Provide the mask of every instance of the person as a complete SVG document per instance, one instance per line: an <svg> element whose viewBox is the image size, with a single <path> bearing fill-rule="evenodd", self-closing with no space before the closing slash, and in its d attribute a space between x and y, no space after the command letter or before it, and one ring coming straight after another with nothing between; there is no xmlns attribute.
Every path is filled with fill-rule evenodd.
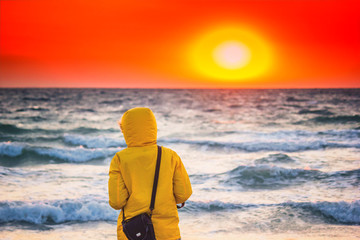
<svg viewBox="0 0 360 240"><path fill-rule="evenodd" d="M157 155L157 126L155 117L152 111L148 108L139 107L128 110L124 113L119 123L120 127L128 147L116 153L112 160L110 165L108 186L109 194L109 204L113 209L124 211L126 220L145 212L150 213L149 209L151 198ZM152 214L152 218L155 234L157 240L177 240L181 238L178 224L179 220L176 204L184 203L192 194L191 184L188 175L180 158L176 152L166 147L162 147L160 168L155 203L155 207ZM127 239L122 229L123 214L120 212L117 225L117 240L123 240Z"/></svg>

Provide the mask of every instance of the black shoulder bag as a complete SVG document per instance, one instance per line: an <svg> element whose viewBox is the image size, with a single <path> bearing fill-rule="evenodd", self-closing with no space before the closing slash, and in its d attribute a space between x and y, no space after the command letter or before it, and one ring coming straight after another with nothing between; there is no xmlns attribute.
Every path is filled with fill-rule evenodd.
<svg viewBox="0 0 360 240"><path fill-rule="evenodd" d="M126 220L125 219L124 207L122 210L123 214L123 222L122 220L123 231L129 240L156 240L153 225L151 219L154 208L156 193L160 167L161 159L161 150L162 150L160 146L158 146L158 150L156 167L153 185L150 207L150 215L143 213L136 216L130 219Z"/></svg>

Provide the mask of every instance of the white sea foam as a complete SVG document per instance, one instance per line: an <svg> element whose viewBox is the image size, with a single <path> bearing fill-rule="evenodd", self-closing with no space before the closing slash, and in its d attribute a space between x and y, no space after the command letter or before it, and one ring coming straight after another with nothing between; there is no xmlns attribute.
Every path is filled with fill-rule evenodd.
<svg viewBox="0 0 360 240"><path fill-rule="evenodd" d="M23 145L19 143L5 142L1 142L0 145L0 156L4 156L15 157L21 155L24 148L24 145Z"/></svg>
<svg viewBox="0 0 360 240"><path fill-rule="evenodd" d="M287 206L294 209L305 210L303 214L310 218L314 215L322 214L322 215L330 220L345 224L360 224L360 200L356 200L358 201L348 202L343 201L337 202L288 202L284 203L264 204L256 204L228 203L220 201L198 202L188 201L185 211L220 211L232 209L240 209L245 210L249 208L279 207L283 208Z"/></svg>
<svg viewBox="0 0 360 240"><path fill-rule="evenodd" d="M282 138L291 137L295 138L304 137L317 137L321 136L323 137L325 136L334 137L357 138L358 138L360 134L360 130L353 129L339 130L331 129L329 130L321 131L317 131L311 132L313 131L297 130L286 130L267 133L258 133L263 135L272 136L278 136Z"/></svg>
<svg viewBox="0 0 360 240"><path fill-rule="evenodd" d="M121 150L117 148L101 149L90 149L84 148L80 146L81 147L71 148L36 148L32 150L36 152L36 153L40 155L52 157L63 160L71 162L77 162L77 163L89 161L94 159L103 158L113 155L118 151Z"/></svg>
<svg viewBox="0 0 360 240"><path fill-rule="evenodd" d="M0 202L0 223L19 221L23 221L36 224L56 223L57 224L72 221L78 221L82 222L93 221L116 221L117 217L119 213L111 208L108 204L106 200L100 200L89 197L86 199L46 201L29 202L13 201L15 202L8 201ZM279 207L283 208L285 206L306 211L307 217L309 218L320 213L326 217L339 223L350 224L360 224L360 200L350 202L302 202L292 202L268 204L252 204L230 203L218 201L200 202L188 201L186 206L185 211L222 211L230 209L241 209L245 211L250 208ZM309 208L312 211L308 212Z"/></svg>
<svg viewBox="0 0 360 240"><path fill-rule="evenodd" d="M314 132L297 130L291 131L279 131L266 133L266 132L235 131L227 134L222 132L221 135L225 134L234 139L229 141L222 141L212 137L211 140L190 140L181 138L177 139L169 138L163 138L159 139L159 142L168 143L180 143L200 145L206 147L216 147L233 148L250 152L263 151L278 151L293 152L307 150L314 150L326 148L360 148L360 143L351 141L360 137L360 130L349 129L351 130L331 130L320 132ZM70 134L64 134L63 136L64 142L76 145L81 145L90 148L104 148L111 147L126 146L125 141L121 138L113 138L102 135L98 136L90 136ZM249 139L245 142L236 142L236 139Z"/></svg>
<svg viewBox="0 0 360 240"><path fill-rule="evenodd" d="M293 152L309 150L316 150L328 148L360 148L360 143L340 143L329 141L322 140L312 141L264 141L236 142L210 141L206 140L196 140L174 139L160 139L159 142L172 143L181 143L201 146L203 150L210 150L215 148L232 149L249 152L268 151L276 151Z"/></svg>
<svg viewBox="0 0 360 240"><path fill-rule="evenodd" d="M120 150L120 148L84 148L83 146L73 147L72 148L66 147L50 148L52 147L41 147L31 146L24 143L2 142L0 145L0 156L16 157L23 156L28 156L28 154L36 154L42 156L47 156L51 158L60 159L65 161L74 162L84 162L89 161L94 159L110 157Z"/></svg>
<svg viewBox="0 0 360 240"><path fill-rule="evenodd" d="M0 202L0 222L4 222L23 221L36 224L53 223L61 223L69 221L79 221L83 222L90 221L115 221L117 218L118 212L112 209L106 201L88 200L58 200L56 201L24 202L8 202L10 201Z"/></svg>
<svg viewBox="0 0 360 240"><path fill-rule="evenodd" d="M187 207L183 210L188 211L214 211L218 211L232 209L238 209L247 208L253 206L257 207L259 205L249 204L244 204L227 202L223 202L218 200L213 200L215 201L209 201L205 202L199 201L193 202L195 201L187 201Z"/></svg>
<svg viewBox="0 0 360 240"><path fill-rule="evenodd" d="M64 141L71 144L76 145L80 145L85 146L89 148L104 148L111 147L126 146L126 144L124 140L117 139L106 137L102 135L94 137L92 136L77 135L69 134L64 134Z"/></svg>

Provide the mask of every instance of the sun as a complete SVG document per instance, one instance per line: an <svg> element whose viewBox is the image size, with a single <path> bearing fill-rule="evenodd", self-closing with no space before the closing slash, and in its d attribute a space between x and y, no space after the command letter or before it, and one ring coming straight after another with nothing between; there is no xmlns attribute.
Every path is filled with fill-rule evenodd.
<svg viewBox="0 0 360 240"><path fill-rule="evenodd" d="M249 63L251 56L251 54L249 48L240 42L236 41L225 41L216 47L213 52L213 57L215 62L220 66L227 69L236 69L241 68L245 66Z"/></svg>
<svg viewBox="0 0 360 240"><path fill-rule="evenodd" d="M270 68L272 58L271 49L269 45L262 36L248 29L241 27L236 27L222 26L208 31L199 35L190 45L188 52L188 61L192 70L199 75L204 76L208 79L234 82L258 77L266 73Z"/></svg>

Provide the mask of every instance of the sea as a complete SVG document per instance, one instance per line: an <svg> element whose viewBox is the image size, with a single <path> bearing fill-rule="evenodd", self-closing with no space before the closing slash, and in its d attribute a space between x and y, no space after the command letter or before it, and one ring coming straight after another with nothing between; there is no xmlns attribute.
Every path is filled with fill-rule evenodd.
<svg viewBox="0 0 360 240"><path fill-rule="evenodd" d="M111 208L108 203L108 174L110 162L115 153L127 147L117 122L126 110L136 107L150 107L156 116L158 128L158 144L173 149L181 158L189 174L194 193L179 212L182 240L291 240L313 239L346 240L360 239L360 89L6 89L0 90L0 240L35 239L98 239L116 239L116 223L119 212Z"/></svg>

